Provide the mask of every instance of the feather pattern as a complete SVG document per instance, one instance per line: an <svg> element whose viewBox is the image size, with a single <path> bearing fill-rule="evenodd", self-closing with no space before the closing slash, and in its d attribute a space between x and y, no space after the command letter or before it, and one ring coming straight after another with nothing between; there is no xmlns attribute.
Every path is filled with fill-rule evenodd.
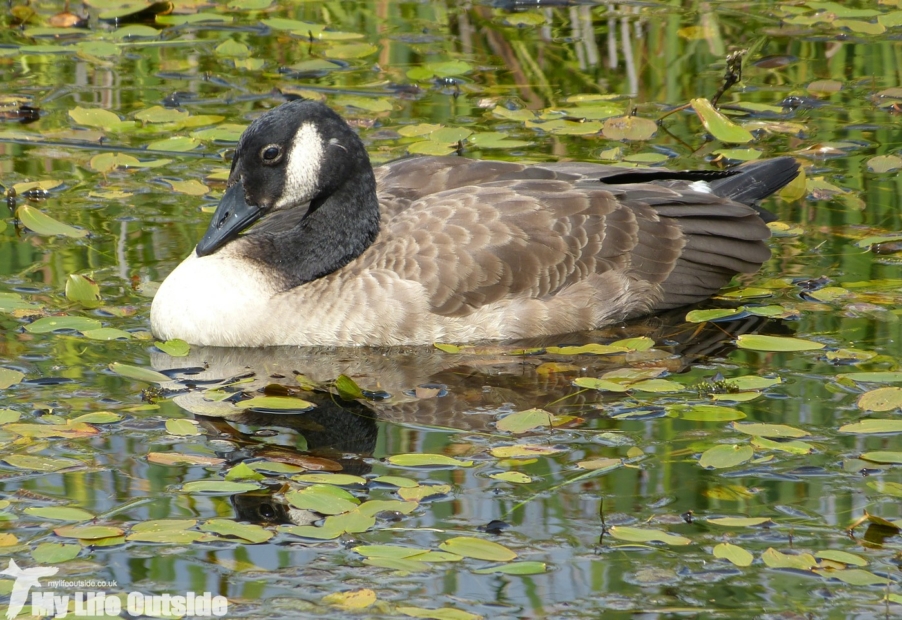
<svg viewBox="0 0 902 620"><path fill-rule="evenodd" d="M756 271L770 254L765 242L770 233L755 204L793 179L799 166L790 158L772 159L714 175L710 191L695 173L632 171L590 163L525 164L446 157L410 158L363 171L345 161L349 148L364 149L354 134L324 105L307 102L294 111L288 103L268 114L291 114L267 132L256 131L239 143L231 180L239 206L275 205L260 224L241 237L227 239L211 252L192 253L163 283L152 308L152 327L157 336L216 346L315 345L394 345L532 337L591 329L610 322L697 302L715 293L737 273ZM303 154L345 159L320 162L314 188L304 192L295 177L286 196L275 171L265 180L255 179L254 154L284 141L288 164L314 133L322 142ZM347 239L365 245L360 251L332 252ZM371 225L369 232L344 229Z"/></svg>

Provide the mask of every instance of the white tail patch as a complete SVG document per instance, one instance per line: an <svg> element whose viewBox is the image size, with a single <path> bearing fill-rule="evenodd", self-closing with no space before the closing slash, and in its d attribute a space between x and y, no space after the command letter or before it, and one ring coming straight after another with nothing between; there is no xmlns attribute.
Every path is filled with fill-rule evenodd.
<svg viewBox="0 0 902 620"><path fill-rule="evenodd" d="M703 193L714 193L707 181L695 181L688 184L689 188L696 192Z"/></svg>

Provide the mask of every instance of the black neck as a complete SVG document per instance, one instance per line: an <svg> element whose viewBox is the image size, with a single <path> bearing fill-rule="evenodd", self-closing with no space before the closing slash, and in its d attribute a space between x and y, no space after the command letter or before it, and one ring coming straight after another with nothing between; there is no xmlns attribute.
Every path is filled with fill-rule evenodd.
<svg viewBox="0 0 902 620"><path fill-rule="evenodd" d="M308 212L296 226L284 231L249 235L251 246L247 254L249 258L264 264L278 273L286 290L325 276L339 269L361 255L375 240L379 232L380 215L374 175L368 165L365 170L353 176L327 196L320 196L311 201Z"/></svg>

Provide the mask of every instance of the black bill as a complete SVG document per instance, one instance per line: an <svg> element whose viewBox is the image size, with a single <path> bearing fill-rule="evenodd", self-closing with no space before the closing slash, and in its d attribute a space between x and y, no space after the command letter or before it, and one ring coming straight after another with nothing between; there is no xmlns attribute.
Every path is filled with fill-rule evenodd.
<svg viewBox="0 0 902 620"><path fill-rule="evenodd" d="M196 254L201 257L211 254L238 236L238 234L249 226L262 216L263 212L259 207L248 205L245 198L245 192L242 182L237 182L230 187L223 196L203 237L196 247Z"/></svg>

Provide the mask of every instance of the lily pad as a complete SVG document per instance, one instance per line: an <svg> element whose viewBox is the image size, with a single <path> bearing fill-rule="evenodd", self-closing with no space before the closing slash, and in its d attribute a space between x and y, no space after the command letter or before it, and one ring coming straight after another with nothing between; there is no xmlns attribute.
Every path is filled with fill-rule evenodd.
<svg viewBox="0 0 902 620"><path fill-rule="evenodd" d="M117 362L109 364L109 369L116 374L128 378L151 383L167 383L171 381L169 377L161 373L146 368L138 367Z"/></svg>
<svg viewBox="0 0 902 620"><path fill-rule="evenodd" d="M750 566L754 559L754 557L751 553L739 546L728 543L720 543L714 547L713 552L715 557L728 560L733 564L740 567Z"/></svg>
<svg viewBox="0 0 902 620"><path fill-rule="evenodd" d="M659 542L676 546L684 546L692 543L691 539L656 529L650 529L627 526L614 526L609 529L610 536L618 540L640 543Z"/></svg>
<svg viewBox="0 0 902 620"><path fill-rule="evenodd" d="M66 316L52 316L39 319L25 326L26 331L37 334L48 333L60 330L73 330L82 332L84 331L97 329L102 326L99 320L84 317Z"/></svg>
<svg viewBox="0 0 902 620"><path fill-rule="evenodd" d="M158 341L154 343L155 347L167 354L174 357L182 357L187 356L190 350L190 345L183 340L177 339L172 339L165 342L160 342Z"/></svg>
<svg viewBox="0 0 902 620"><path fill-rule="evenodd" d="M727 445L719 445L705 451L700 458L699 463L703 468L717 469L730 468L748 462L754 456L754 451L752 447L748 445L740 445L731 444Z"/></svg>
<svg viewBox="0 0 902 620"><path fill-rule="evenodd" d="M74 238L82 238L88 235L88 231L71 226L58 221L39 210L26 204L21 204L16 210L17 217L21 220L22 224L30 230L40 235L51 236L64 236Z"/></svg>
<svg viewBox="0 0 902 620"><path fill-rule="evenodd" d="M775 352L787 352L817 350L823 349L826 346L822 343L798 338L774 336L768 336L756 334L744 334L737 337L737 346L742 349Z"/></svg>
<svg viewBox="0 0 902 620"><path fill-rule="evenodd" d="M858 407L866 411L891 411L902 407L902 388L896 387L883 387L867 392L861 395L858 400Z"/></svg>
<svg viewBox="0 0 902 620"><path fill-rule="evenodd" d="M691 106L696 112L708 132L717 139L729 143L746 143L755 139L748 130L734 123L714 108L710 101L704 98L691 99Z"/></svg>
<svg viewBox="0 0 902 620"><path fill-rule="evenodd" d="M502 545L495 542L477 538L469 537L456 537L447 540L441 544L439 548L444 551L466 557L483 560L501 562L508 562L516 558L517 554L513 551Z"/></svg>
<svg viewBox="0 0 902 620"><path fill-rule="evenodd" d="M402 454L390 456L387 460L390 464L403 467L469 467L473 465L473 461L469 460L461 460L443 455L437 454L422 454L415 453L411 454Z"/></svg>

